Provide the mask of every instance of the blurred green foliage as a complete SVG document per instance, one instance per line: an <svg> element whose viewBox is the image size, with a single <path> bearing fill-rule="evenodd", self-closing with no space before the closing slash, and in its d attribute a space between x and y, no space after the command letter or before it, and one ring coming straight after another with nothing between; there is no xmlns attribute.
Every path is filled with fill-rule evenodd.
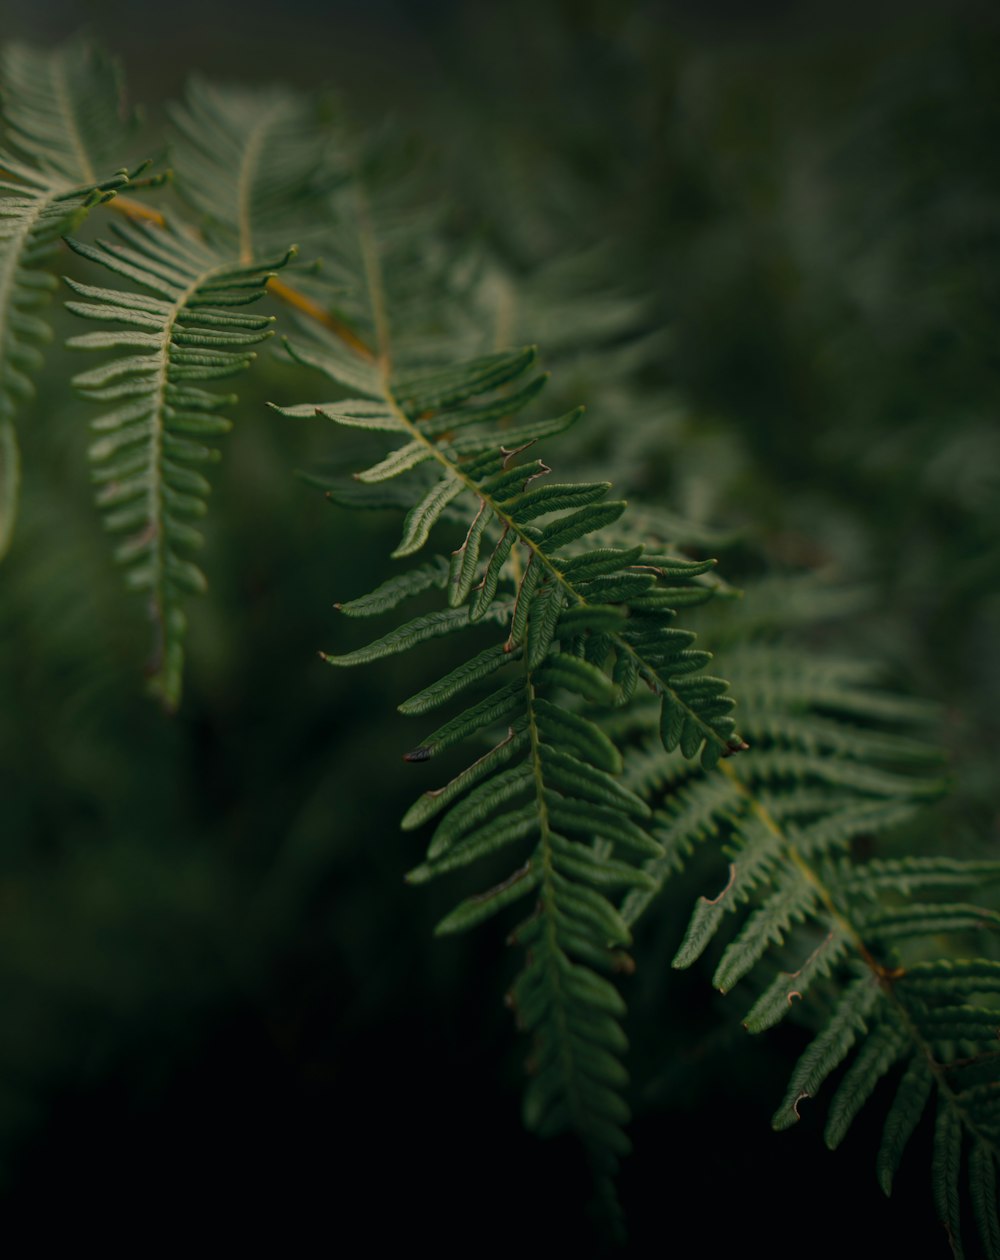
<svg viewBox="0 0 1000 1260"><path fill-rule="evenodd" d="M409 661L345 677L315 659L341 632L330 605L360 592L395 541L397 522L333 509L293 474L331 459L330 436L268 415L290 369L272 356L242 388L241 410L216 482L206 561L213 597L193 608L184 710L168 721L140 696L144 628L110 564L86 475L87 413L63 386L76 363L53 347L22 437L26 478L17 542L0 575L0 1152L15 1221L53 1200L111 1216L110 1185L129 1199L123 1214L224 1212L318 1223L329 1213L381 1212L388 1192L416 1234L441 1240L485 1218L512 1241L528 1169L555 1181L541 1236L563 1227L585 1195L572 1164L531 1146L516 1125L518 1056L499 997L511 972L499 929L458 945L432 941L431 928L453 899L451 889L407 892L400 881L414 854L397 821L418 788L398 759L412 735L394 707L412 689ZM1000 460L996 320L1000 301L999 24L988 6L849 10L818 25L778 7L754 19L735 9L593 3L378 11L296 12L297 47L244 30L230 49L212 25L168 60L116 33L117 5L87 15L125 62L137 96L146 79L172 88L187 70L294 79L298 50L316 80L325 40L362 117L394 112L433 148L434 186L459 235L479 239L542 296L511 317L561 364L554 386L591 409L576 461L615 467L623 484L706 529L731 534L727 577L816 568L870 588L868 607L829 632L839 647L880 655L902 688L942 702L957 794L934 825L974 852L995 855L1000 829L993 750L1000 738ZM888 1222L869 1169L844 1158L835 1174L818 1142L766 1132L796 1032L732 1049L704 979L666 977L698 872L670 891L629 994L640 1122L622 1187L636 1237L648 1244L676 1162L703 1169L704 1190L684 1183L685 1210L699 1216L731 1200L733 1224L710 1219L721 1251L743 1237L750 1182L839 1176L857 1211ZM559 348L576 293L606 291L631 333L651 338L627 389L605 368L627 339L611 330L601 353ZM444 1184L462 1191L465 1206L450 1226L428 1215ZM852 1222L825 1222L830 1247L851 1237ZM652 423L627 431L637 397ZM397 1223L376 1218L369 1235L386 1238ZM910 1228L922 1238L921 1183ZM427 650L427 679L447 659ZM585 1249L585 1225L565 1226Z"/></svg>

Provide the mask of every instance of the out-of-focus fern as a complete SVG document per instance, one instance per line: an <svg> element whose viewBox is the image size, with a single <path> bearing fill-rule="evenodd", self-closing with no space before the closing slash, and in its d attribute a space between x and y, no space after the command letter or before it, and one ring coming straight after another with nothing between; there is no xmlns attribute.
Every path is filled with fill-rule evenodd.
<svg viewBox="0 0 1000 1260"><path fill-rule="evenodd" d="M15 43L0 51L0 105L3 131L0 135L0 557L9 549L16 515L20 470L14 423L19 408L34 393L31 378L43 362L39 347L51 338L50 324L39 314L58 282L46 269L62 237L96 205L106 202L129 180L129 171L122 164L133 144L133 117L123 110L120 76L116 64L94 48L77 41L46 53Z"/></svg>
<svg viewBox="0 0 1000 1260"><path fill-rule="evenodd" d="M188 84L183 101L169 111L175 134L171 148L177 192L195 212L209 236L222 242L244 262L282 252L293 239L302 247L327 231L325 204L328 192L337 179L329 132L318 125L317 108L310 99L278 87L266 91L214 86L195 76Z"/></svg>
<svg viewBox="0 0 1000 1260"><path fill-rule="evenodd" d="M682 968L694 964L732 916L741 922L716 961L712 983L723 993L764 971L766 955L778 949L784 969L764 984L743 1022L749 1032L762 1032L794 1010L808 1009L818 1033L796 1067L772 1124L778 1130L796 1123L800 1106L857 1049L831 1101L825 1141L835 1148L883 1076L897 1079L897 1096L888 1113L877 1163L880 1183L888 1195L905 1145L932 1098L936 1109L933 1179L935 1205L956 1256L962 1256L960 1187L963 1149L969 1153L965 1179L986 1254L996 1256L996 1161L1000 1122L995 1106L1000 1067L995 1045L1000 1025L1000 961L968 956L980 932L1000 929L1000 911L961 895L1000 877L1000 863L894 850L891 838L942 790L933 746L906 728L927 729L936 711L877 687L878 671L868 664L799 648L759 626L750 597L745 640L736 614L727 620L725 660L741 701L741 725L753 749L752 755L726 764L719 775L700 775L675 756L665 761L650 738L645 759L633 759L625 781L643 797L661 801L650 830L665 852L645 866L659 887L699 840L718 839L731 863L721 892L699 900L673 963ZM631 926L653 902L656 890L634 889L625 898L622 917ZM768 588L770 609L797 605L795 582ZM942 953L942 936L960 942L956 953Z"/></svg>

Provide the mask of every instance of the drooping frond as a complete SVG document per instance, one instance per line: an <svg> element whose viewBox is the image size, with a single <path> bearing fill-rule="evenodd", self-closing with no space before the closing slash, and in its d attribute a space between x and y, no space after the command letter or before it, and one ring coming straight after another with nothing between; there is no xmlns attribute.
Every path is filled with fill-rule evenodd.
<svg viewBox="0 0 1000 1260"><path fill-rule="evenodd" d="M0 50L0 106L3 130L0 145L0 557L9 547L15 520L19 480L19 458L13 420L33 391L32 377L42 364L41 347L51 338L50 326L40 314L57 283L46 268L62 238L92 207L111 198L129 179L122 162L129 156L132 117L123 109L121 84L117 66L97 50L81 42L74 42L46 52L15 43Z"/></svg>
<svg viewBox="0 0 1000 1260"><path fill-rule="evenodd" d="M136 285L140 292L98 287L67 280L78 299L66 305L77 316L123 327L82 334L67 344L78 349L115 352L113 358L75 377L73 382L92 402L111 405L91 425L100 435L90 448L98 499L108 530L125 536L115 552L130 588L145 594L154 628L154 647L149 669L151 690L171 710L180 699L186 596L204 590L205 576L184 554L202 542L191 521L203 516L210 486L201 469L219 456L206 442L232 427L222 413L236 398L205 389L203 383L235 376L255 358L251 347L270 336L271 317L246 313L245 308L262 296L269 276L287 260L283 257L246 264L227 256L179 229L138 224L114 224L116 240L93 245L71 240L75 252Z"/></svg>
<svg viewBox="0 0 1000 1260"><path fill-rule="evenodd" d="M980 933L1000 929L1000 914L977 889L1000 878L1000 861L892 854L892 835L942 790L933 748L920 735L936 714L926 706L878 688L871 666L752 637L758 619L747 609L751 640L726 652L728 670L741 698L741 724L754 751L725 765L721 776L702 776L676 758L634 761L629 785L662 801L651 830L665 852L646 866L658 887L696 841L717 837L730 864L719 893L699 899L673 963L689 967L734 917L740 923L716 961L713 983L725 993L750 974L759 975L767 955L775 950L794 964L765 983L743 1022L754 1033L770 1028L793 1009L814 1009L831 989L837 995L796 1069L773 1122L776 1129L795 1124L801 1107L844 1062L851 1060L830 1105L826 1140L838 1146L863 1105L886 1076L899 1077L898 1094L887 1119L877 1168L887 1194L907 1140L932 1095L938 1109L934 1163L935 1201L956 1255L961 1255L958 1191L963 1152L968 1152L967 1182L986 1248L996 1247L983 1204L995 1202L996 1119L984 1105L1000 1088L1000 1058L993 1049L1000 1026L998 963L983 958L958 963L940 952L942 936L959 942L958 958L973 950ZM652 902L656 892L636 888L623 903L623 919L631 926Z"/></svg>
<svg viewBox="0 0 1000 1260"><path fill-rule="evenodd" d="M403 442L355 478L365 485L374 485L423 469L417 500L407 515L395 558L407 557L423 548L436 522L460 495L473 506L463 541L452 553L447 602L457 610L471 596L469 619L482 619L512 576L512 613L505 652L525 648L532 667L543 661L557 639L571 656L602 666L611 657L613 677L624 699L630 699L640 681L660 700L662 743L710 766L740 747L723 681L702 674L709 655L693 649L694 634L671 625L678 607L710 597L711 589L691 584L713 564L643 553L643 548L585 547L582 540L616 522L626 507L621 501L608 501L609 483L562 484L545 481L551 470L540 459L516 462L536 441L561 433L578 419L578 411L547 420L517 418L545 382L536 376L521 384L536 356L531 348L479 358L443 371L392 379L379 388L374 368L366 398L277 409L291 418L317 414L343 426L390 432ZM293 353L339 380L340 364L293 348ZM358 664L375 645L343 661ZM397 651L407 647L405 627L399 633Z"/></svg>
<svg viewBox="0 0 1000 1260"><path fill-rule="evenodd" d="M487 353L458 363L399 367L374 218L357 190L357 260L350 310L374 355L368 359L331 334L293 340L290 352L352 395L278 410L291 418L320 416L347 430L366 430L384 443L382 456L354 476L364 489L402 484L409 507L394 557L405 559L423 550L434 531L451 530L446 566L439 557L382 584L373 594L338 605L352 617L385 613L419 592L443 587L448 606L400 623L361 649L324 657L334 667L358 665L479 626L492 630L480 651L458 655L455 667L401 704L402 713L419 716L463 699L465 703L405 756L422 763L471 740L476 758L445 785L421 796L403 820L408 830L436 820L425 858L407 877L416 884L480 863L506 871L501 881L461 902L438 926L442 934L465 930L523 900L533 908L511 938L526 948L527 963L510 996L519 1021L535 1040L525 1107L528 1124L545 1135L572 1129L584 1140L602 1185L607 1185L626 1146L621 998L607 974L628 967L629 933L614 905L622 889L652 886L639 864L661 852L646 828L647 808L620 780L621 754L590 713L595 707L627 704L641 687L660 702L662 742L710 768L745 745L736 731L725 681L703 674L710 655L693 647L694 635L673 625L677 608L712 595L700 580L713 564L602 543L601 534L621 518L627 505L611 499L608 482L557 483L532 448L575 424L579 409L554 418L533 418L527 409L545 385L533 348Z"/></svg>

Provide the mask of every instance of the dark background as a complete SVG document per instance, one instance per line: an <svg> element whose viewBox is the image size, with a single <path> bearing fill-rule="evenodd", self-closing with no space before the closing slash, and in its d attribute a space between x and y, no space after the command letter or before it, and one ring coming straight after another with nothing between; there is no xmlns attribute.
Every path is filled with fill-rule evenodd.
<svg viewBox="0 0 1000 1260"><path fill-rule="evenodd" d="M427 1244L448 1254L563 1241L585 1255L597 1246L586 1214L587 1174L570 1143L540 1144L520 1130L521 1057L501 996L517 965L503 948L504 925L444 944L430 935L454 891L403 887L416 848L397 820L425 783L398 759L414 735L394 707L413 687L409 660L345 678L315 661L340 632L330 604L364 589L394 541L394 523L360 522L326 505L291 473L324 453L321 442L271 425L259 406L282 380L280 367L243 389L249 421L234 432L218 479L208 559L213 598L193 611L187 693L181 715L168 721L139 696L145 628L112 572L85 475L85 412L66 398L56 351L24 433L25 510L0 593L0 1157L10 1230L144 1247L168 1235L233 1244L273 1232L284 1250ZM887 660L897 684L940 701L957 790L945 839L995 850L1000 546L997 542L998 24L991 4L570 4L115 4L0 4L0 35L48 43L86 27L124 60L131 96L158 111L194 68L216 78L333 86L363 123L396 116L430 148L457 220L525 276L555 254L601 243L621 285L648 296L648 327L671 330L657 381L680 410L641 489L695 518L740 530L777 568L827 566L875 591L872 613L848 632ZM641 972L627 984L636 1121L621 1188L635 1248L721 1256L759 1236L774 1256L945 1252L930 1210L929 1140L921 1131L888 1206L874 1182L879 1117L864 1117L836 1155L822 1148L820 1103L795 1132L772 1135L767 1123L805 1034L791 1027L751 1041L702 974L671 975L668 965L699 884L695 870L637 944Z"/></svg>

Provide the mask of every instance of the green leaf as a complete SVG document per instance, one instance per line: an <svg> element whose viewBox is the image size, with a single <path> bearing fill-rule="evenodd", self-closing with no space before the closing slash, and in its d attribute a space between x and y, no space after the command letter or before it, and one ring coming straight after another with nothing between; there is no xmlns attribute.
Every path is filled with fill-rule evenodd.
<svg viewBox="0 0 1000 1260"><path fill-rule="evenodd" d="M619 810L634 818L644 819L650 816L651 812L648 805L610 775L557 748L543 742L538 745L547 782L568 796Z"/></svg>
<svg viewBox="0 0 1000 1260"><path fill-rule="evenodd" d="M757 1034L774 1026L792 1010L796 1002L802 1002L813 981L831 973L832 969L846 954L850 945L848 938L834 928L808 956L798 970L791 974L779 972L745 1017L743 1026L749 1033Z"/></svg>
<svg viewBox="0 0 1000 1260"><path fill-rule="evenodd" d="M545 663L536 673L537 681L547 686L561 688L579 695L583 698L598 703L613 704L616 697L614 685L600 669L578 658L562 653L556 653L546 658Z"/></svg>
<svg viewBox="0 0 1000 1260"><path fill-rule="evenodd" d="M538 822L535 804L532 802L518 809L501 814L469 835L461 843L456 844L434 860L430 860L413 869L406 876L407 882L416 884L426 882L441 875L474 863L486 856L537 833Z"/></svg>
<svg viewBox="0 0 1000 1260"><path fill-rule="evenodd" d="M492 554L479 589L473 602L469 614L472 620L478 620L485 616L496 595L503 567L509 556L516 538L515 531L505 528Z"/></svg>
<svg viewBox="0 0 1000 1260"><path fill-rule="evenodd" d="M952 1251L957 1260L961 1260L964 1253L961 1238L961 1203L959 1191L961 1171L962 1126L950 1101L942 1097L939 1102L936 1119L932 1165L932 1186L936 1214L946 1230Z"/></svg>
<svg viewBox="0 0 1000 1260"><path fill-rule="evenodd" d="M496 644L484 650L443 677L414 695L398 706L400 712L409 715L423 714L452 698L466 687L491 675L513 659L503 644Z"/></svg>
<svg viewBox="0 0 1000 1260"><path fill-rule="evenodd" d="M442 726L430 736L417 748L408 753L404 759L408 761L424 761L470 736L496 724L511 721L524 711L524 682L519 678L503 686Z"/></svg>
<svg viewBox="0 0 1000 1260"><path fill-rule="evenodd" d="M720 926L725 914L726 907L720 904L718 899L710 900L703 897L698 900L682 941L670 965L675 969L685 969L690 966L700 957Z"/></svg>
<svg viewBox="0 0 1000 1260"><path fill-rule="evenodd" d="M854 981L842 994L833 1017L814 1039L801 1057L792 1074L785 1098L772 1119L772 1127L777 1130L785 1129L800 1120L798 1107L804 1099L813 1097L826 1079L846 1057L858 1036L866 1031L868 1020L878 1001L879 991L872 977L864 977Z"/></svg>
<svg viewBox="0 0 1000 1260"><path fill-rule="evenodd" d="M396 607L405 600L434 587L442 588L447 578L447 569L440 557L407 572L391 577L367 594L346 602L335 604L335 608L351 617L364 617L382 614Z"/></svg>
<svg viewBox="0 0 1000 1260"><path fill-rule="evenodd" d="M1000 1217L997 1199L997 1172L995 1156L985 1142L974 1141L969 1154L969 1172L970 1194L975 1218L988 1260L997 1260L1000 1255Z"/></svg>
<svg viewBox="0 0 1000 1260"><path fill-rule="evenodd" d="M488 520L485 503L480 500L480 507L469 528L462 546L452 553L448 588L450 605L454 607L464 604L475 581L483 533Z"/></svg>
<svg viewBox="0 0 1000 1260"><path fill-rule="evenodd" d="M880 1185L887 1196L891 1195L892 1183L899 1166L903 1152L919 1121L932 1091L934 1083L930 1068L922 1052L918 1050L911 1059L899 1085L885 1124L877 1157L877 1174Z"/></svg>
<svg viewBox="0 0 1000 1260"><path fill-rule="evenodd" d="M392 554L392 558L399 558L413 553L420 549L426 542L431 529L449 503L465 488L462 482L446 476L427 492L425 496L409 513L404 524L403 538Z"/></svg>
<svg viewBox="0 0 1000 1260"><path fill-rule="evenodd" d="M472 789L464 799L453 807L438 826L431 840L428 850L429 859L436 859L450 848L462 837L489 819L491 815L534 785L533 767L527 762L493 774L489 779Z"/></svg>
<svg viewBox="0 0 1000 1260"><path fill-rule="evenodd" d="M513 727L508 735L497 745L448 782L444 787L424 793L407 812L400 825L406 830L414 829L433 817L466 791L523 752L530 741L526 729L515 732Z"/></svg>
<svg viewBox="0 0 1000 1260"><path fill-rule="evenodd" d="M542 697L535 699L535 709L539 729L545 741L551 745L570 748L592 765L610 774L620 774L623 768L622 757L615 745L596 723L581 715L554 704Z"/></svg>
<svg viewBox="0 0 1000 1260"><path fill-rule="evenodd" d="M511 518L519 522L530 521L542 514L584 506L596 502L605 497L611 487L610 483L548 484L526 491L504 504Z"/></svg>
<svg viewBox="0 0 1000 1260"><path fill-rule="evenodd" d="M457 364L445 370L394 378L392 384L393 394L407 413L415 417L427 411L434 411L453 406L505 383L524 372L536 359L536 350L533 346L517 350L502 352Z"/></svg>
<svg viewBox="0 0 1000 1260"><path fill-rule="evenodd" d="M45 269L61 244L61 237L130 180L123 163L132 147L133 117L123 106L119 68L92 46L75 39L57 48L38 50L13 42L0 51L0 93L3 97L5 127L0 155L0 559L9 548L18 511L19 467L14 422L34 392L33 379L43 363L41 349L51 338L51 327L41 313L57 283Z"/></svg>
<svg viewBox="0 0 1000 1260"><path fill-rule="evenodd" d="M355 479L365 484L372 484L388 480L411 470L432 457L432 452L423 441L416 440L396 449L384 459L360 473L355 474Z"/></svg>
<svg viewBox="0 0 1000 1260"><path fill-rule="evenodd" d="M712 983L721 993L727 993L744 977L763 956L770 946L782 943L793 923L803 921L812 909L817 899L816 889L796 867L784 871L774 882L773 890L758 908L751 914L734 940L727 946L713 976Z"/></svg>
<svg viewBox="0 0 1000 1260"><path fill-rule="evenodd" d="M529 862L508 879L486 892L466 899L439 922L435 929L435 935L441 936L465 931L485 921L537 888L540 878L538 872Z"/></svg>
<svg viewBox="0 0 1000 1260"><path fill-rule="evenodd" d="M834 1149L841 1143L856 1116L879 1082L903 1054L909 1043L905 1033L893 1023L885 1022L869 1036L848 1069L831 1102L824 1137L828 1149Z"/></svg>
<svg viewBox="0 0 1000 1260"><path fill-rule="evenodd" d="M620 517L627 506L623 500L585 507L560 518L544 530L540 545L548 552L554 552L586 535L608 527Z"/></svg>
<svg viewBox="0 0 1000 1260"><path fill-rule="evenodd" d="M369 644L346 654L336 655L321 653L322 658L330 665L347 667L367 663L402 652L430 639L450 634L468 627L468 612L464 609L447 609L420 616L397 628ZM491 619L499 620L507 610L502 607L491 611Z"/></svg>
<svg viewBox="0 0 1000 1260"><path fill-rule="evenodd" d="M614 843L641 858L655 858L663 854L662 847L626 814L616 807L605 807L588 800L583 801L553 793L545 797L551 825L560 831L578 835L587 840L602 840Z"/></svg>

